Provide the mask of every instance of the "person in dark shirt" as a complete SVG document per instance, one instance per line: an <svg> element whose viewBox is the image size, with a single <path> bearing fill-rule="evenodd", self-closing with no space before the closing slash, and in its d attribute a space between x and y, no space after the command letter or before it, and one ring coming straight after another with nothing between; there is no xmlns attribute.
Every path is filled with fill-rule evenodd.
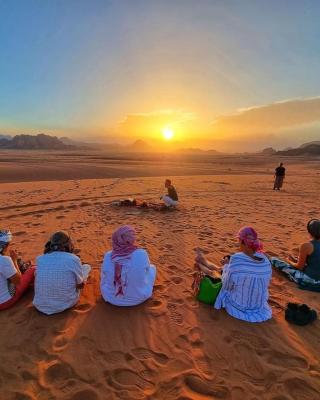
<svg viewBox="0 0 320 400"><path fill-rule="evenodd" d="M278 167L275 170L275 177L273 190L280 190L283 184L283 183L285 176L285 167L283 167L283 163L280 163Z"/></svg>
<svg viewBox="0 0 320 400"><path fill-rule="evenodd" d="M320 220L316 219L311 219L307 225L307 230L310 236L311 241L307 241L301 244L299 248L299 254L297 258L291 255L284 261L276 257L271 257L270 262L271 260L272 265L290 277L294 281L299 284L313 284L320 285Z"/></svg>
<svg viewBox="0 0 320 400"><path fill-rule="evenodd" d="M175 188L172 184L171 180L170 179L166 179L165 182L165 187L167 188L168 194L166 195L161 196L160 200L161 199L164 202L167 207L173 207L177 205L178 203L178 196Z"/></svg>

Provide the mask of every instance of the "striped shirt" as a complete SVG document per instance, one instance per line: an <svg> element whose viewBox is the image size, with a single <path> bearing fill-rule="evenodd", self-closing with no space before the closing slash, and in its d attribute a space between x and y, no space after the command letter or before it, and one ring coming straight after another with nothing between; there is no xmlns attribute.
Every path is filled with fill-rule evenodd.
<svg viewBox="0 0 320 400"><path fill-rule="evenodd" d="M232 316L239 319L250 322L260 322L268 320L272 317L272 311L268 303L269 294L268 289L272 273L270 261L263 253L256 253L255 256L261 258L261 261L257 261L241 252L232 255L229 263L224 267L222 277L222 288L216 300L215 305L215 309L225 308L228 313Z"/></svg>

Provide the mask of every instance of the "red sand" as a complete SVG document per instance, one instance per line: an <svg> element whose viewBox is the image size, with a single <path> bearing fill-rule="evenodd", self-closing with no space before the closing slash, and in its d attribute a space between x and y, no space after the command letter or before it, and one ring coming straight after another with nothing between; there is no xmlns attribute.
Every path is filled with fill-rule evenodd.
<svg viewBox="0 0 320 400"><path fill-rule="evenodd" d="M0 205L1 225L14 231L14 245L28 258L34 258L41 253L48 236L57 229L66 229L71 233L84 261L92 264L93 274L83 292L80 303L72 310L50 317L39 314L32 306L32 292L11 309L1 312L0 394L1 400L54 399L90 400L101 399L154 399L307 400L318 400L320 389L320 363L319 320L307 327L290 326L284 319L284 307L288 301L305 302L319 311L319 294L299 290L294 284L275 272L272 280L270 303L273 309L273 319L263 324L250 324L232 318L225 313L199 303L193 299L191 289L194 249L198 245L207 250L213 260L218 261L221 256L236 250L234 234L242 225L254 225L262 237L267 251L284 256L306 238L305 225L310 217L319 217L319 196L320 182L313 167L291 166L283 192L272 192L272 174L266 175L263 165L252 167L248 164L243 175L230 173L218 175L176 177L174 181L182 200L178 212L168 213L109 207L112 200L133 194L139 198L156 200L162 192L163 178L142 178L100 179L43 182L1 183ZM102 302L99 289L100 266L104 252L110 249L110 237L113 230L124 222L136 226L141 246L148 248L152 262L159 268L153 299L135 308L117 308ZM211 165L203 165L203 171L213 170ZM219 166L226 171L231 166Z"/></svg>

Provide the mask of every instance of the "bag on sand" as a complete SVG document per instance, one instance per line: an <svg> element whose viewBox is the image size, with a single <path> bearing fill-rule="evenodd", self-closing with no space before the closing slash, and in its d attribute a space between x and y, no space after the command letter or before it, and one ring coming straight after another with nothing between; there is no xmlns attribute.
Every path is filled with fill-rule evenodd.
<svg viewBox="0 0 320 400"><path fill-rule="evenodd" d="M200 301L204 303L213 305L219 293L222 286L221 279L217 278L213 278L207 275L202 275L195 278L194 286L196 298ZM196 280L198 281L196 285Z"/></svg>
<svg viewBox="0 0 320 400"><path fill-rule="evenodd" d="M285 318L288 322L293 323L297 325L303 326L308 324L312 322L317 319L317 312L305 304L292 303L288 303L285 312Z"/></svg>

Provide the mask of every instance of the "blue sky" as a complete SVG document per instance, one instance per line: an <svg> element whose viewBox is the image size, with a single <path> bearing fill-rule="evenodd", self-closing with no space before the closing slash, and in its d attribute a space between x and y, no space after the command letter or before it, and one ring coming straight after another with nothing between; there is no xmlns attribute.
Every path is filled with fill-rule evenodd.
<svg viewBox="0 0 320 400"><path fill-rule="evenodd" d="M0 132L34 132L43 131L67 134L74 137L101 136L111 139L138 135L120 121L132 121L131 115L143 116L160 112L192 114L204 138L210 140L210 124L217 119L233 114L240 109L264 106L281 101L295 99L306 99L320 96L320 1L276 0L227 1L203 0L62 0L0 0Z"/></svg>

